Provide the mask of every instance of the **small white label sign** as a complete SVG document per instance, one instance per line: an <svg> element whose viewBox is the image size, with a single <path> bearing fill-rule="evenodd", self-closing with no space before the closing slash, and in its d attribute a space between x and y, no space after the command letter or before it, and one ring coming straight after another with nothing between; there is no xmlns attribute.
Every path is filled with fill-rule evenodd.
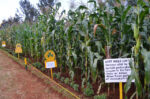
<svg viewBox="0 0 150 99"><path fill-rule="evenodd" d="M129 64L131 60L132 61L134 60L131 58L117 58L115 59L105 59L104 62L104 66L105 78L105 82L108 83L124 82L126 82L128 77L131 73L131 69Z"/></svg>
<svg viewBox="0 0 150 99"><path fill-rule="evenodd" d="M2 44L2 47L6 47L6 45L4 44Z"/></svg>
<svg viewBox="0 0 150 99"><path fill-rule="evenodd" d="M55 68L55 62L54 61L52 62L46 62L46 68Z"/></svg>

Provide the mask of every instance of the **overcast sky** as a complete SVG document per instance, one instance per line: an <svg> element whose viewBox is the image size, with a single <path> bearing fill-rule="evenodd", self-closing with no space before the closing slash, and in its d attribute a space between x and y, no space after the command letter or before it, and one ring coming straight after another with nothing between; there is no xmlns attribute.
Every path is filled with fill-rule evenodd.
<svg viewBox="0 0 150 99"><path fill-rule="evenodd" d="M0 0L0 22L1 24L2 20L7 19L10 17L14 17L14 16L17 11L17 9L21 8L20 7L19 2L21 0ZM71 5L69 5L71 0L56 0L59 1L63 4L62 5L61 9L63 9L68 10L70 6ZM29 0L31 3L32 4L35 6L37 6L37 4L39 0ZM74 0L77 2L75 3L79 3L81 0ZM86 2L89 0L83 0L81 1Z"/></svg>

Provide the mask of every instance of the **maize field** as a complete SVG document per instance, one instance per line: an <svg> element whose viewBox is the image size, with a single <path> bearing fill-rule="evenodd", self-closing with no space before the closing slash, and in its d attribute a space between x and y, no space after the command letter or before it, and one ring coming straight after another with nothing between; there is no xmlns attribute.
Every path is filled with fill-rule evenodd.
<svg viewBox="0 0 150 99"><path fill-rule="evenodd" d="M123 5L118 1L116 6L112 7L102 7L96 4L95 0L91 0L87 3L93 4L95 8L91 9L83 5L74 10L70 10L66 13L65 11L59 12L61 4L57 3L51 13L47 15L41 14L36 22L30 23L31 22L26 22L19 24L14 24L11 26L7 26L7 28L0 28L0 41L6 41L7 46L6 48L11 54L16 55L14 52L16 44L19 43L22 45L23 53L20 57L27 57L27 60L38 68L38 69L47 74L48 72L44 66L44 55L46 51L51 50L55 52L58 65L54 70L54 78L72 87L74 90L87 96L94 97L94 99L105 99L106 97L114 99L116 98L111 97L112 93L111 92L109 97L107 90L108 91L116 90L114 93L120 93L115 89L118 89L118 84L106 84L104 76L104 69L103 60L107 58L107 53L106 52L108 45L110 48L109 58L134 58L134 65L131 64L131 74L128 78L127 84L126 82L123 87L126 99L134 99L135 97L141 99L150 99L150 2L148 1L147 3L142 0L138 0L137 5L133 6L128 5L126 6ZM127 94L130 89L132 89L132 93ZM135 79L135 81L132 87L132 80Z"/></svg>

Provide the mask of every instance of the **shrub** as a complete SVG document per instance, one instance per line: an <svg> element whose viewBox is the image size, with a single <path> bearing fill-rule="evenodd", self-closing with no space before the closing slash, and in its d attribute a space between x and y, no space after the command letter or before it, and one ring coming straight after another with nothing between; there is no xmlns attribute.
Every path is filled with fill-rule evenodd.
<svg viewBox="0 0 150 99"><path fill-rule="evenodd" d="M59 71L56 75L56 78L59 79L60 79L60 73Z"/></svg>
<svg viewBox="0 0 150 99"><path fill-rule="evenodd" d="M61 76L61 80L60 78L61 82L64 82L64 79L66 78L62 77Z"/></svg>
<svg viewBox="0 0 150 99"><path fill-rule="evenodd" d="M100 94L102 95L98 95L94 96L94 99L106 99L106 94Z"/></svg>
<svg viewBox="0 0 150 99"><path fill-rule="evenodd" d="M84 90L83 88L84 92L83 91L84 95L88 96L92 96L94 93L93 88L92 90L92 86L89 82Z"/></svg>
<svg viewBox="0 0 150 99"><path fill-rule="evenodd" d="M57 74L55 73L53 73L53 77L56 78L57 76Z"/></svg>
<svg viewBox="0 0 150 99"><path fill-rule="evenodd" d="M72 86L73 88L74 82L73 80L70 84L71 88Z"/></svg>
<svg viewBox="0 0 150 99"><path fill-rule="evenodd" d="M73 87L73 88L75 91L79 91L79 85L78 84L74 84Z"/></svg>
<svg viewBox="0 0 150 99"><path fill-rule="evenodd" d="M69 84L69 78L65 78L64 82L65 84Z"/></svg>
<svg viewBox="0 0 150 99"><path fill-rule="evenodd" d="M36 62L32 64L33 66L39 69L43 68L42 67L42 64L40 62Z"/></svg>
<svg viewBox="0 0 150 99"><path fill-rule="evenodd" d="M42 67L41 70L42 72L46 70L45 67Z"/></svg>

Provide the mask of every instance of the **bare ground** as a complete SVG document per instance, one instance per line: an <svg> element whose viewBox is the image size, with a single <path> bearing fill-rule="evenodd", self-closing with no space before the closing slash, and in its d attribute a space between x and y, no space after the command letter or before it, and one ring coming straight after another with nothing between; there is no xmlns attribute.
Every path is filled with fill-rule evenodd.
<svg viewBox="0 0 150 99"><path fill-rule="evenodd" d="M39 78L38 78L27 71L21 66L15 62L10 58L2 52L0 50L0 99L67 99L52 89L51 88L52 84L51 86L49 85L44 84L44 82L40 81Z"/></svg>

